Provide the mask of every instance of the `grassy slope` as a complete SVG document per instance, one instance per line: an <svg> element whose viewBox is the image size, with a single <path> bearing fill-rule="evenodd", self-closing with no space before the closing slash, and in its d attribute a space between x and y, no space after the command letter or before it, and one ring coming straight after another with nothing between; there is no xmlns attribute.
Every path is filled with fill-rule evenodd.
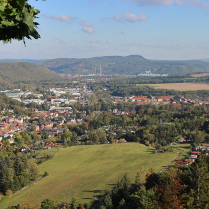
<svg viewBox="0 0 209 209"><path fill-rule="evenodd" d="M109 189L112 185L127 172L133 181L137 171L143 165L147 173L149 168L154 167L157 171L163 166L169 164L173 159L177 157L177 153L158 153L154 154L152 149L143 145L134 143L128 143L126 144L103 145L93 146L79 146L66 148L59 151L53 159L39 166L40 172L48 171L49 176L37 183L6 200L0 204L0 208L4 208L10 205L14 205L21 202L26 202L25 197L31 194L31 202L48 198L52 198L56 200L65 200L69 201L70 198L75 197L79 197L79 202L89 202L95 195L99 194L99 190Z"/></svg>
<svg viewBox="0 0 209 209"><path fill-rule="evenodd" d="M180 159L184 158L186 155L191 154L191 147L190 149L191 145L192 144L186 143L181 144L183 143L177 143L177 145L172 146L173 150L179 152L181 152L181 156L178 158Z"/></svg>

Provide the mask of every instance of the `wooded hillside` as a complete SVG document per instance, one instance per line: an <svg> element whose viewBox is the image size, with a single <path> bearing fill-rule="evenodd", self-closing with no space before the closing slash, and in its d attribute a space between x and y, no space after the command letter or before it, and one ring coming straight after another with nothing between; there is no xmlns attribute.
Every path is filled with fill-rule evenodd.
<svg viewBox="0 0 209 209"><path fill-rule="evenodd" d="M35 65L30 63L22 62L17 62L15 63L0 63L0 83L15 83L19 82L30 83L36 83L46 81L58 81L62 79L58 74L44 67Z"/></svg>
<svg viewBox="0 0 209 209"><path fill-rule="evenodd" d="M101 63L102 73L104 75L119 74L132 75L136 75L147 70L151 69L153 73L161 74L178 75L183 75L196 72L209 72L209 62L202 61L198 60L184 61L162 61L150 60L146 59L141 56L137 55L131 55L126 57L118 56L112 56L89 58L86 59L64 58L55 59L39 62L35 64L46 67L55 72L59 73L72 74L72 75L77 74L94 74L96 69L96 73L99 74L100 68Z"/></svg>

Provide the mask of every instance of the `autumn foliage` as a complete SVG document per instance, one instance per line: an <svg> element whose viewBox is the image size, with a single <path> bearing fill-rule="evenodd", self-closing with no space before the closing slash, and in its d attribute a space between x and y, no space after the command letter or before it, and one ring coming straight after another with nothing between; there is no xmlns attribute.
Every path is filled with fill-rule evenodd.
<svg viewBox="0 0 209 209"><path fill-rule="evenodd" d="M160 207L158 208L173 209L182 209L184 208L184 204L182 202L182 193L186 187L180 179L179 172L177 169L172 168L167 172L165 177L162 181L160 185L157 185L158 193L158 199L160 203Z"/></svg>

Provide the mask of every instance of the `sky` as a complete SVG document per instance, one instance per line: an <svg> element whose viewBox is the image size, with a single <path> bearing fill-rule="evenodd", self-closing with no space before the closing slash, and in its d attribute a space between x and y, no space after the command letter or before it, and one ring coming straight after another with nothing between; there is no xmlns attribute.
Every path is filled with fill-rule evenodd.
<svg viewBox="0 0 209 209"><path fill-rule="evenodd" d="M209 0L58 0L51 0L41 1L29 0L29 4L40 10L39 18L35 21L39 23L38 29L41 39L26 40L26 47L22 41L13 40L12 43L4 44L0 41L0 59L43 59L66 58L85 58L107 56L117 56L140 55L147 59L168 60L185 60L209 58Z"/></svg>

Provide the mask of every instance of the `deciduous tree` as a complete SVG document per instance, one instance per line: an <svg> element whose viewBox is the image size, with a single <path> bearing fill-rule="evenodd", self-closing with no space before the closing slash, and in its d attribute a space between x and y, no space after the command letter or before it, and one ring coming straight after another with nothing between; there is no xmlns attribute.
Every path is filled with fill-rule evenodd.
<svg viewBox="0 0 209 209"><path fill-rule="evenodd" d="M0 40L1 40L5 43L11 42L12 39L21 40L25 43L25 38L31 39L32 37L36 39L40 38L40 36L36 29L39 24L38 23L34 21L37 17L40 11L31 6L28 2L28 0L0 0Z"/></svg>

